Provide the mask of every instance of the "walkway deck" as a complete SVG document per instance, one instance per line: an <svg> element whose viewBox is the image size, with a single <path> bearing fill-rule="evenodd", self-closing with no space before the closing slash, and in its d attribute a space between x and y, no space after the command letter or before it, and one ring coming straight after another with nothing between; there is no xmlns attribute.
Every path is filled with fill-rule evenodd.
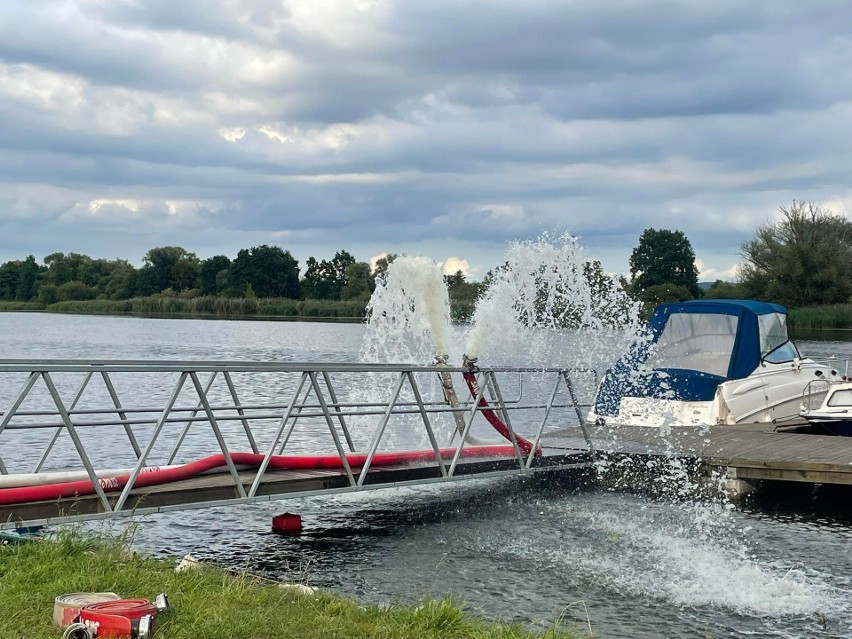
<svg viewBox="0 0 852 639"><path fill-rule="evenodd" d="M544 471L588 471L592 462L588 441L575 448L545 449L540 458L500 439L504 453L493 450L462 454L462 448L496 438L489 422L501 421L507 434L518 428L533 439L532 450L543 434L582 416L570 374L566 369L478 368L393 364L193 361L0 360L0 443L0 475L9 476L8 486L23 485L27 472L65 471L91 483L99 471L104 477L127 476L122 491L105 492L108 481L94 481L95 495L0 506L0 528L112 517L225 504L248 503L314 494L330 494L396 486L455 481L473 477L508 476ZM136 486L144 468L189 464L218 454L225 460L226 471L150 487ZM269 465L273 456L316 455L339 460L342 470L280 471ZM398 451L407 443L429 454L399 457L393 466L379 451ZM257 468L237 467L231 452L250 452L263 460ZM588 378L590 387L595 387L595 371L572 371ZM349 469L350 456L358 450L360 467ZM454 389L466 390L461 399Z"/></svg>
<svg viewBox="0 0 852 639"><path fill-rule="evenodd" d="M750 480L775 480L852 485L852 438L776 431L772 424L716 426L704 432L693 427L672 428L667 434L658 429L632 426L590 427L590 436L598 454L658 457L677 457L702 460L707 467L727 469L729 477ZM553 447L575 448L585 443L583 438L563 430L545 436L546 445Z"/></svg>
<svg viewBox="0 0 852 639"><path fill-rule="evenodd" d="M512 475L544 471L557 471L582 474L591 467L591 456L585 451L545 448L541 457L536 459L530 469L520 469L516 458L480 458L460 460L452 477L444 477L434 462L411 463L397 466L377 466L370 468L362 488L352 487L344 470L267 471L254 498L239 500L244 503L268 501L281 498L345 492L460 480L464 479ZM233 504L238 497L232 476L226 472L197 477L177 482L133 490L130 494L129 507L123 514L147 514L172 510L206 507L223 503ZM25 523L29 525L57 523L108 515L97 494L74 498L0 506L0 528L14 528ZM255 470L239 472L244 489L248 491L256 474ZM109 493L109 501L114 508L119 494Z"/></svg>

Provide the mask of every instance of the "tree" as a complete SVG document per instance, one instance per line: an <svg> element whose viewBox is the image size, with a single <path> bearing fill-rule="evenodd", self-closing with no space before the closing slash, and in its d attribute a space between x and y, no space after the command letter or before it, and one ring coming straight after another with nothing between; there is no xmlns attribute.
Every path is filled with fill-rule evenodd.
<svg viewBox="0 0 852 639"><path fill-rule="evenodd" d="M448 290L448 295L450 303L452 320L456 322L466 322L471 319L475 310L477 302L483 291L483 286L479 283L467 281L463 271L457 270L454 274L443 276Z"/></svg>
<svg viewBox="0 0 852 639"><path fill-rule="evenodd" d="M86 300L95 298L95 294L94 290L83 282L78 280L72 280L58 287L57 292L58 301Z"/></svg>
<svg viewBox="0 0 852 639"><path fill-rule="evenodd" d="M200 269L200 291L202 295L215 295L219 293L221 289L217 279L220 272L229 268L231 261L227 256L222 255L218 255L206 259L201 262Z"/></svg>
<svg viewBox="0 0 852 639"><path fill-rule="evenodd" d="M342 250L337 252L331 261L323 260L319 262L313 257L307 258L305 275L302 281L302 296L306 298L337 300L342 299L343 290L347 283L346 269L356 263L355 258L346 251Z"/></svg>
<svg viewBox="0 0 852 639"><path fill-rule="evenodd" d="M29 255L20 265L18 273L18 281L16 295L16 299L22 301L29 301L36 297L37 291L37 279L39 275L40 269L33 255Z"/></svg>
<svg viewBox="0 0 852 639"><path fill-rule="evenodd" d="M685 287L692 297L699 297L701 293L698 283L698 271L695 265L695 254L689 241L682 231L649 228L644 230L639 239L639 244L633 251L630 258L631 283L637 296L650 287L665 284Z"/></svg>
<svg viewBox="0 0 852 639"><path fill-rule="evenodd" d="M126 260L119 259L110 263L112 266L103 288L103 292L109 299L116 300L120 300L127 299L133 296L137 286L137 270Z"/></svg>
<svg viewBox="0 0 852 639"><path fill-rule="evenodd" d="M9 301L14 301L17 295L18 283L21 260L11 261L5 263L0 266L0 300Z"/></svg>
<svg viewBox="0 0 852 639"><path fill-rule="evenodd" d="M139 292L143 295L157 294L168 288L179 290L196 287L199 267L199 261L195 254L187 251L181 247L167 246L150 249L143 259L144 264L139 273Z"/></svg>
<svg viewBox="0 0 852 639"><path fill-rule="evenodd" d="M386 273L389 266L398 256L396 253L389 253L377 259L373 272L374 279L384 279Z"/></svg>
<svg viewBox="0 0 852 639"><path fill-rule="evenodd" d="M642 313L645 317L649 317L654 308L665 303L686 301L692 298L690 291L686 286L665 283L651 286L643 290L638 299L643 303Z"/></svg>
<svg viewBox="0 0 852 639"><path fill-rule="evenodd" d="M755 297L746 291L742 284L719 280L715 280L711 285L704 293L705 297L711 299L734 299Z"/></svg>
<svg viewBox="0 0 852 639"><path fill-rule="evenodd" d="M347 300L367 300L373 291L375 286L375 282L371 274L369 265L365 262L355 262L346 267L345 274L346 282L342 290L342 299Z"/></svg>
<svg viewBox="0 0 852 639"><path fill-rule="evenodd" d="M817 304L826 304L849 301L852 290L852 222L829 211L816 203L794 201L790 207L780 206L781 219L766 224L758 228L753 239L740 248L746 261L741 270L740 283L752 296L796 307Z"/></svg>
<svg viewBox="0 0 852 639"><path fill-rule="evenodd" d="M257 297L274 297L297 298L299 294L299 275L298 262L290 253L276 246L261 245L247 249L241 249L229 269L230 288L244 294L248 283Z"/></svg>

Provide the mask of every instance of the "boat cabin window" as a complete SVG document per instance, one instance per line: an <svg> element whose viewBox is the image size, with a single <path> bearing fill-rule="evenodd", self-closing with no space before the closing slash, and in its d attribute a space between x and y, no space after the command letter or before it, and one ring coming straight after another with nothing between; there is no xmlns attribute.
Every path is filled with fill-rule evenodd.
<svg viewBox="0 0 852 639"><path fill-rule="evenodd" d="M852 390L848 390L844 389L835 391L830 398L828 404L830 406L852 406Z"/></svg>
<svg viewBox="0 0 852 639"><path fill-rule="evenodd" d="M669 318L647 362L653 369L670 368L693 370L720 376L726 378L737 332L738 316L713 313L673 313Z"/></svg>

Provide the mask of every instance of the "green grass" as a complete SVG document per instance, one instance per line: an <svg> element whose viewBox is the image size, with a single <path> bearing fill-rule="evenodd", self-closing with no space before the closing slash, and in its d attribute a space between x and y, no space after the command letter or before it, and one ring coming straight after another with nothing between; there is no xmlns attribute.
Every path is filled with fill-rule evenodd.
<svg viewBox="0 0 852 639"><path fill-rule="evenodd" d="M4 301L0 301L0 312L5 311L35 311L44 310L44 305L40 303L36 302L5 301Z"/></svg>
<svg viewBox="0 0 852 639"><path fill-rule="evenodd" d="M157 639L192 639L363 638L508 639L570 639L581 635L556 626L542 632L534 632L520 626L494 623L478 619L452 600L427 600L416 606L364 606L334 594L301 595L259 578L202 565L199 569L175 574L175 561L147 558L129 551L124 539L87 539L75 533L64 533L48 541L0 546L0 638L59 639L63 632L50 624L54 598L61 594L82 591L113 591L126 598L141 597L152 599L160 592L167 592L173 610L158 615Z"/></svg>
<svg viewBox="0 0 852 639"><path fill-rule="evenodd" d="M791 330L843 329L852 329L852 304L834 304L827 305L789 309L788 325Z"/></svg>
<svg viewBox="0 0 852 639"><path fill-rule="evenodd" d="M353 301L313 300L298 300L282 298L229 298L206 296L186 299L166 296L151 296L119 300L89 300L56 302L45 309L49 312L91 314L150 316L159 317L207 317L230 318L261 317L265 318L320 319L363 319L365 315L365 303Z"/></svg>

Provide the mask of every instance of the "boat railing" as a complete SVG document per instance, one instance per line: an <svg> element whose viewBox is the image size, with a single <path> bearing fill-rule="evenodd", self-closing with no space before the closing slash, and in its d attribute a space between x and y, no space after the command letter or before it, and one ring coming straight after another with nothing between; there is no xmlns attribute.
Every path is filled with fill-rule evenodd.
<svg viewBox="0 0 852 639"><path fill-rule="evenodd" d="M822 406L829 391L832 383L826 379L817 379L809 382L805 387L802 393L801 413L806 413L817 410Z"/></svg>

